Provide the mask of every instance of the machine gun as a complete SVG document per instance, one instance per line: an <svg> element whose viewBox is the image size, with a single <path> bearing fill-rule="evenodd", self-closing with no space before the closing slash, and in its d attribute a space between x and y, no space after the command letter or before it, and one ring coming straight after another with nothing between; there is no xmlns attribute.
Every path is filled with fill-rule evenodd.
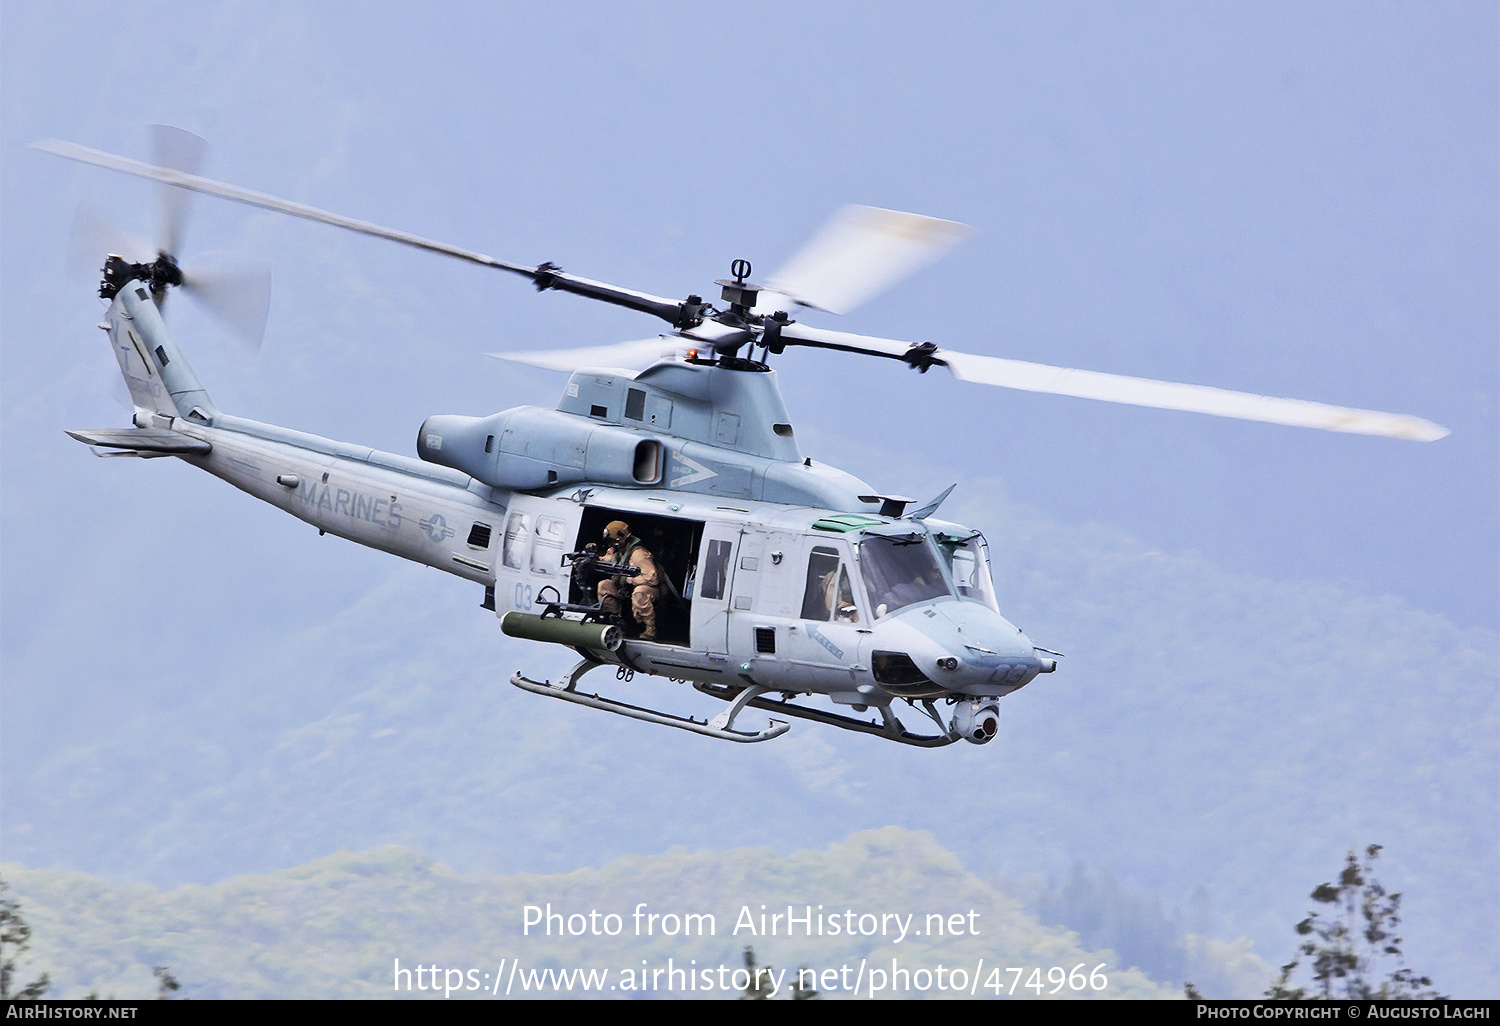
<svg viewBox="0 0 1500 1026"><path fill-rule="evenodd" d="M597 543L590 543L581 550L562 555L562 565L569 566L572 580L584 597L592 599L597 580L614 576L633 577L640 573L640 569L628 564L607 561L599 555ZM574 603L565 601L555 587L547 586L538 593L536 602L544 607L540 615L544 618L561 617L563 613L580 613L586 621L618 624L622 621L620 614L604 612L601 602ZM547 597L547 592L552 592L552 600Z"/></svg>
<svg viewBox="0 0 1500 1026"><path fill-rule="evenodd" d="M581 551L565 554L562 558L564 565L571 565L571 574L574 582L587 593L597 581L604 578L617 576L634 577L641 573L640 569L627 563L611 562L598 554L598 547L596 543L589 543Z"/></svg>

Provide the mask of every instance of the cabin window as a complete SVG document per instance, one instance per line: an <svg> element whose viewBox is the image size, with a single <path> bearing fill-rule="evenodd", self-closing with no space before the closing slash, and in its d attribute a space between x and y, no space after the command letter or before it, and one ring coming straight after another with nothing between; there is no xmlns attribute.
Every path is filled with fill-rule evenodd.
<svg viewBox="0 0 1500 1026"><path fill-rule="evenodd" d="M728 580L732 547L732 542L725 540L710 540L704 564L704 572L701 587L701 596L706 599L723 599Z"/></svg>
<svg viewBox="0 0 1500 1026"><path fill-rule="evenodd" d="M640 422L644 418L645 392L639 389L632 388L627 390L627 394L623 417Z"/></svg>
<svg viewBox="0 0 1500 1026"><path fill-rule="evenodd" d="M506 529L503 546L503 562L505 566L514 569L519 569L523 566L530 541L531 517L523 512L513 512L510 516Z"/></svg>
<svg viewBox="0 0 1500 1026"><path fill-rule="evenodd" d="M491 539L491 525L475 522L472 526L467 542L469 546L481 549L487 549Z"/></svg>
<svg viewBox="0 0 1500 1026"><path fill-rule="evenodd" d="M536 522L535 537L530 560L530 568L532 572L547 575L555 573L561 567L565 530L564 521L555 517L538 517Z"/></svg>
<svg viewBox="0 0 1500 1026"><path fill-rule="evenodd" d="M591 411L590 416L598 418L605 419L608 415L607 407L598 405L591 405Z"/></svg>

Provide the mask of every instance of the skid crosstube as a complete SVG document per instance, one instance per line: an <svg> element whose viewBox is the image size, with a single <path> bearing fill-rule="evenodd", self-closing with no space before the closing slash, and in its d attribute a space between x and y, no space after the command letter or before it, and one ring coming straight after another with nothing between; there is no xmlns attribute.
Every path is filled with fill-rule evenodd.
<svg viewBox="0 0 1500 1026"><path fill-rule="evenodd" d="M511 683L525 691L648 722L678 728L718 739L742 743L752 743L770 740L787 732L791 728L787 722L773 720L767 729L752 733L730 729L732 718L723 726L619 702L596 694L590 695L575 690L578 679L590 670L603 664L586 659L574 667L558 685L531 680L517 671L511 676Z"/></svg>
<svg viewBox="0 0 1500 1026"><path fill-rule="evenodd" d="M931 748L945 747L960 739L950 734L934 735L917 735L902 729L899 734L883 725L861 720L835 713L795 705L789 702L753 697L746 704L766 711L792 716L872 735L912 746ZM735 701L744 689L739 687L694 682L693 686L701 693L726 701Z"/></svg>

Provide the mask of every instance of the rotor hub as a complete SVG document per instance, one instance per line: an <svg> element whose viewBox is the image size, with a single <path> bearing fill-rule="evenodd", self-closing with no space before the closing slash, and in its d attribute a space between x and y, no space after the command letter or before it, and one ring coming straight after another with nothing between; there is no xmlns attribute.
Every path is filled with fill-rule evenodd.
<svg viewBox="0 0 1500 1026"><path fill-rule="evenodd" d="M139 280L146 283L154 295L159 296L169 287L182 285L184 279L178 263L172 255L161 251L153 262L145 263L133 263L116 254L109 255L103 268L99 291L100 298L112 300L123 286L131 280Z"/></svg>
<svg viewBox="0 0 1500 1026"><path fill-rule="evenodd" d="M748 319L755 304L762 287L746 280L752 272L753 267L749 260L737 259L732 262L731 271L736 276L732 279L716 280L715 284L721 285L722 291L722 299L730 305L733 312L743 319Z"/></svg>

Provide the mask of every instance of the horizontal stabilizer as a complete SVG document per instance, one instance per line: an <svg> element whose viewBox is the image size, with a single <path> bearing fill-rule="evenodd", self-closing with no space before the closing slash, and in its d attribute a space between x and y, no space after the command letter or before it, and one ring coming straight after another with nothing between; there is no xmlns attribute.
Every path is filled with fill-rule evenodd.
<svg viewBox="0 0 1500 1026"><path fill-rule="evenodd" d="M208 442L168 429L153 428L149 429L130 428L126 429L105 429L67 430L67 435L90 446L174 455L206 455L213 449Z"/></svg>

